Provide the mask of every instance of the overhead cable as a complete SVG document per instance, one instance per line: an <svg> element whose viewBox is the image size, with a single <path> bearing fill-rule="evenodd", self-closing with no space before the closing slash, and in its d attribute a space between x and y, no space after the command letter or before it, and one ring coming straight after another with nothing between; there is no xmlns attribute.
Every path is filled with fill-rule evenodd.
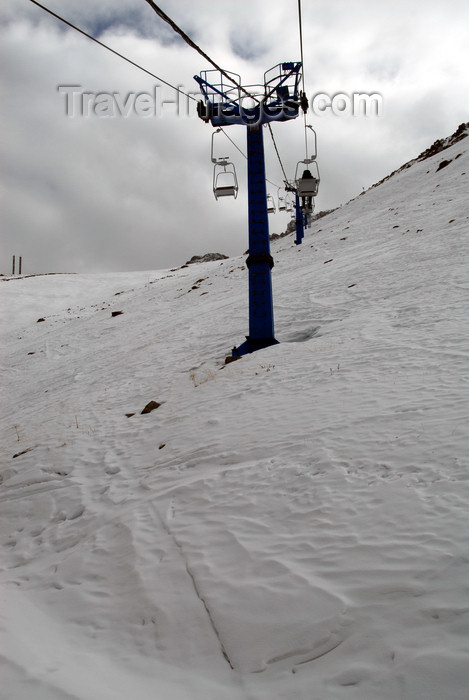
<svg viewBox="0 0 469 700"><path fill-rule="evenodd" d="M29 0L40 8L65 24L112 53L135 67L166 85L186 97L196 102L196 98L189 94L174 86L160 77L118 52L70 22L35 0Z"/></svg>
<svg viewBox="0 0 469 700"><path fill-rule="evenodd" d="M235 147L241 154L247 161L247 156L231 138L226 132L223 128L220 127L219 129L226 137Z"/></svg>
<svg viewBox="0 0 469 700"><path fill-rule="evenodd" d="M275 141L271 125L272 124L268 123L268 126L272 140L279 162L284 178L285 181L287 181L287 178L283 164L280 157L276 142Z"/></svg>
<svg viewBox="0 0 469 700"><path fill-rule="evenodd" d="M227 138L235 147L246 160L247 160L247 156L237 144L230 137L223 128L219 127L218 130L222 132ZM266 177L266 181L278 189L282 188L278 185L278 184L271 181L267 178Z"/></svg>
<svg viewBox="0 0 469 700"><path fill-rule="evenodd" d="M298 16L299 30L300 52L301 59L302 65L302 81L303 95L305 95L305 72L304 59L303 46L302 23L301 0L298 0ZM305 148L306 158L308 158L308 142L307 135L306 114L305 110L303 114L304 121L305 143Z"/></svg>
<svg viewBox="0 0 469 700"><path fill-rule="evenodd" d="M145 0L161 19L168 23L175 32L180 35L187 44L202 56L227 79L237 87L242 92L247 96L259 103L259 100L242 87L237 81L213 61L189 36L152 0Z"/></svg>
<svg viewBox="0 0 469 700"><path fill-rule="evenodd" d="M298 0L298 12L299 30L300 50L300 54L303 71L302 69L302 82L303 92L305 92L304 68L303 40L302 33L302 21L301 4L301 0Z"/></svg>

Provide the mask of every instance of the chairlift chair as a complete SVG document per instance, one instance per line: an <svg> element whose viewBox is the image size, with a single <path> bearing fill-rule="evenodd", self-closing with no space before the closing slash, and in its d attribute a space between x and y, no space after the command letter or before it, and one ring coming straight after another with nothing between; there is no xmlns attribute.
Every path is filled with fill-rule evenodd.
<svg viewBox="0 0 469 700"><path fill-rule="evenodd" d="M267 211L269 214L272 213L276 213L276 209L275 202L272 196L273 195L267 194Z"/></svg>
<svg viewBox="0 0 469 700"><path fill-rule="evenodd" d="M286 208L286 203L285 196L282 196L280 193L280 189L279 187L278 194L278 210L281 211L285 211L287 207Z"/></svg>
<svg viewBox="0 0 469 700"><path fill-rule="evenodd" d="M317 140L316 133L310 124L306 126L314 133L314 150L312 154L304 159L298 162L296 169L295 178L296 186L298 194L302 201L304 207L311 208L312 204L312 200L318 193L320 178L318 165L316 160L317 154ZM301 175L298 174L301 170Z"/></svg>
<svg viewBox="0 0 469 700"><path fill-rule="evenodd" d="M232 196L236 199L238 192L238 183L234 164L226 160L222 160L222 161L215 163L213 177L213 190L215 199L222 197Z"/></svg>
<svg viewBox="0 0 469 700"><path fill-rule="evenodd" d="M300 161L297 166L297 172L300 165L306 165L306 167L303 171L301 177L296 179L297 192L301 203L302 210L307 214L312 214L314 207L314 198L317 194L320 180L318 167L314 160L311 164L310 159L305 159L304 161ZM316 166L312 168L314 175L311 171L311 165Z"/></svg>
<svg viewBox="0 0 469 700"><path fill-rule="evenodd" d="M293 205L293 203L289 194L287 194L287 195L285 198L285 208L288 213L292 212L294 208Z"/></svg>
<svg viewBox="0 0 469 700"><path fill-rule="evenodd" d="M299 166L302 162L307 166L303 171L301 176L297 180L297 185L298 195L302 198L312 198L318 195L318 191L320 178L316 162L314 162L315 168L313 168L313 172L311 172L310 164L305 161L300 161Z"/></svg>
<svg viewBox="0 0 469 700"><path fill-rule="evenodd" d="M220 128L212 133L211 159L214 164L213 181L213 190L216 201L220 197L227 197L232 196L236 199L238 192L238 182L234 164L225 157L214 157L214 135L222 130Z"/></svg>

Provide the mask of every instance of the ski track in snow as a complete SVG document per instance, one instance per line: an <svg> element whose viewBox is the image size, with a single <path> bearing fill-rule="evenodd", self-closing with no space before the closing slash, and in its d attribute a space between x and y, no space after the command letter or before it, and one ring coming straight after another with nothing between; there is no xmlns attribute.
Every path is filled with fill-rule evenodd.
<svg viewBox="0 0 469 700"><path fill-rule="evenodd" d="M242 258L153 273L35 277L1 283L2 472L0 484L2 629L2 700L236 699L363 700L463 700L468 684L468 340L467 172L469 160L465 139L440 154L419 162L314 224L299 248L288 237L272 243L276 335L282 343L223 367L224 358L247 331L247 276ZM148 416L139 413L150 399L162 405ZM442 157L455 159L443 171L435 172Z"/></svg>

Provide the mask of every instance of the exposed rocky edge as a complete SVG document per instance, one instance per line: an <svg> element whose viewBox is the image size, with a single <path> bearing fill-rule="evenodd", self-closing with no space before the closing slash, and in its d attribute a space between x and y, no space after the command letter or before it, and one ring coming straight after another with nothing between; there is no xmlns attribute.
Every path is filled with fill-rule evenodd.
<svg viewBox="0 0 469 700"><path fill-rule="evenodd" d="M418 156L410 161L406 163L378 182L371 186L373 188L377 187L398 173L410 167L414 163L418 161L422 161L435 155L448 148L464 138L468 136L469 122L461 123L455 132L449 137L442 139L438 139L427 149Z"/></svg>
<svg viewBox="0 0 469 700"><path fill-rule="evenodd" d="M185 263L187 265L197 263L201 263L219 260L223 260L228 259L228 256L220 253L208 253L201 256L194 255L190 260Z"/></svg>
<svg viewBox="0 0 469 700"><path fill-rule="evenodd" d="M451 136L444 139L438 139L427 149L418 156L416 160L420 161L430 157L448 148L464 138L468 136L469 122L465 123L461 123L456 131Z"/></svg>
<svg viewBox="0 0 469 700"><path fill-rule="evenodd" d="M337 207L329 210L324 210L319 212L311 217L311 221L315 221L324 217L335 211L336 211Z"/></svg>
<svg viewBox="0 0 469 700"><path fill-rule="evenodd" d="M270 240L275 240L279 238L282 238L295 232L296 232L296 222L293 218L287 225L286 229L283 233L279 234L275 233L270 236ZM332 208L334 209L320 211L316 214L312 215L311 222L316 221L329 214L336 210L336 208Z"/></svg>
<svg viewBox="0 0 469 700"><path fill-rule="evenodd" d="M269 238L272 241L282 238L288 235L293 231L295 230L295 220L288 222L286 230L284 232L279 234L277 233L270 234Z"/></svg>

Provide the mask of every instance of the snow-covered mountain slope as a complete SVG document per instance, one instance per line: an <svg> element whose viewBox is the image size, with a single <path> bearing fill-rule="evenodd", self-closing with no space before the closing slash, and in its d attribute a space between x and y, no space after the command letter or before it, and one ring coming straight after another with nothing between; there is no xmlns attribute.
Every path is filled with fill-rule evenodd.
<svg viewBox="0 0 469 700"><path fill-rule="evenodd" d="M40 276L0 282L2 331L1 614L2 700L291 700L463 700L469 683L468 434L468 226L469 137L439 153L415 162L312 226L299 248L288 237L273 242L276 331L280 344L224 366L224 357L247 333L247 275L242 257L152 273ZM140 411L151 399L162 405L144 416Z"/></svg>

